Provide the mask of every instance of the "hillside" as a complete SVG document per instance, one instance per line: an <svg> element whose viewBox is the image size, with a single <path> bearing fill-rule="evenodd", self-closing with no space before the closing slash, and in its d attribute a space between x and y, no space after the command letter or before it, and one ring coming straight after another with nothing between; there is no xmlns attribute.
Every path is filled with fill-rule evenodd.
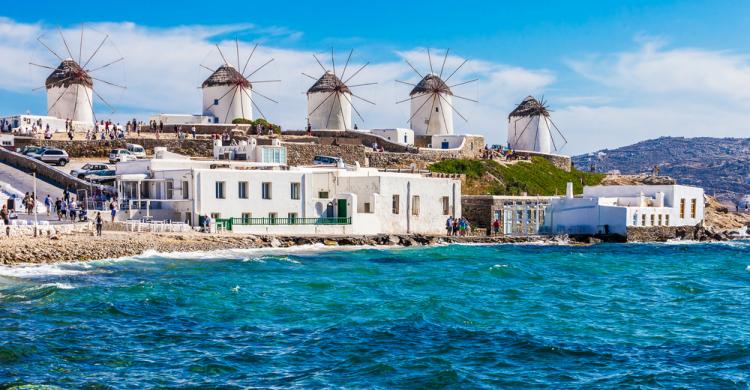
<svg viewBox="0 0 750 390"><path fill-rule="evenodd" d="M490 194L495 195L519 195L524 192L530 195L564 195L567 182L574 182L574 193L582 193L583 185L597 185L606 175L576 171L567 172L556 167L545 159L539 158L534 158L530 161L522 161L506 164L502 164L492 160L474 160L456 159L446 160L430 165L429 170L435 172L463 174L467 177L461 193L472 195Z"/></svg>
<svg viewBox="0 0 750 390"><path fill-rule="evenodd" d="M734 202L740 195L750 193L750 183L747 178L750 173L750 138L715 138L705 137L695 138L673 137L662 137L615 149L606 149L584 155L573 156L573 162L576 167L587 170L593 164L597 172L609 172L617 169L623 174L651 173L655 165L659 167L660 175L665 175L676 179L678 183L703 187L708 194L714 194L722 201L727 203Z"/></svg>

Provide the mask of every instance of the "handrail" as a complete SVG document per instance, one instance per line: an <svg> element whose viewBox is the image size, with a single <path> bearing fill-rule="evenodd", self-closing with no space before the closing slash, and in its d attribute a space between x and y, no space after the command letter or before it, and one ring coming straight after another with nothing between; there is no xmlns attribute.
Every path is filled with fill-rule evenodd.
<svg viewBox="0 0 750 390"><path fill-rule="evenodd" d="M218 219L216 220L217 224L223 224L229 229L234 225L350 225L352 218L350 217L314 218L302 218L278 217L274 218L266 217L260 218L234 218Z"/></svg>

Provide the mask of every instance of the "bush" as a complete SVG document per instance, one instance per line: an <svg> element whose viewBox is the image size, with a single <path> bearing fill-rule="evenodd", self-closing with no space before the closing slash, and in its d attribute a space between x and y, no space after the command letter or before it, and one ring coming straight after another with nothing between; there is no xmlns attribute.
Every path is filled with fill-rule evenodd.
<svg viewBox="0 0 750 390"><path fill-rule="evenodd" d="M232 124L253 124L253 121L245 118L236 118L232 120Z"/></svg>

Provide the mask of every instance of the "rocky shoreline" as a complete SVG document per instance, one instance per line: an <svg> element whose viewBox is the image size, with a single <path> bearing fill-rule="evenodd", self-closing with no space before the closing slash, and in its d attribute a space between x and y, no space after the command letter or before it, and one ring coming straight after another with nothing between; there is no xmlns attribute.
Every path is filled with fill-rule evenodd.
<svg viewBox="0 0 750 390"><path fill-rule="evenodd" d="M519 243L539 241L539 237L488 237L484 236L458 237L411 235L342 236L336 237L296 237L280 236L230 235L209 235L197 233L138 233L106 231L102 237L95 237L88 233L67 234L52 238L42 237L15 237L3 243L3 247L0 253L0 264L9 265L86 261L135 256L150 250L161 252L188 252L230 249L273 248L285 248L304 245L349 246L421 246L456 243L490 244L509 243ZM544 239L549 242L565 242L555 238Z"/></svg>

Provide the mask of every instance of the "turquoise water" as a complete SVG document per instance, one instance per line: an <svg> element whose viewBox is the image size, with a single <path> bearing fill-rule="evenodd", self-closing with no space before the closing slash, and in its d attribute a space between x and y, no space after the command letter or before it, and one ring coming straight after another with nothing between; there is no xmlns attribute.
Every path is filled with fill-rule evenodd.
<svg viewBox="0 0 750 390"><path fill-rule="evenodd" d="M747 388L750 381L750 243L721 244L557 246L452 246L412 249L371 249L330 251L314 248L284 252L249 250L176 255L147 254L133 259L23 268L0 268L0 388L27 383L79 388L211 387L361 387L401 388L658 387Z"/></svg>

